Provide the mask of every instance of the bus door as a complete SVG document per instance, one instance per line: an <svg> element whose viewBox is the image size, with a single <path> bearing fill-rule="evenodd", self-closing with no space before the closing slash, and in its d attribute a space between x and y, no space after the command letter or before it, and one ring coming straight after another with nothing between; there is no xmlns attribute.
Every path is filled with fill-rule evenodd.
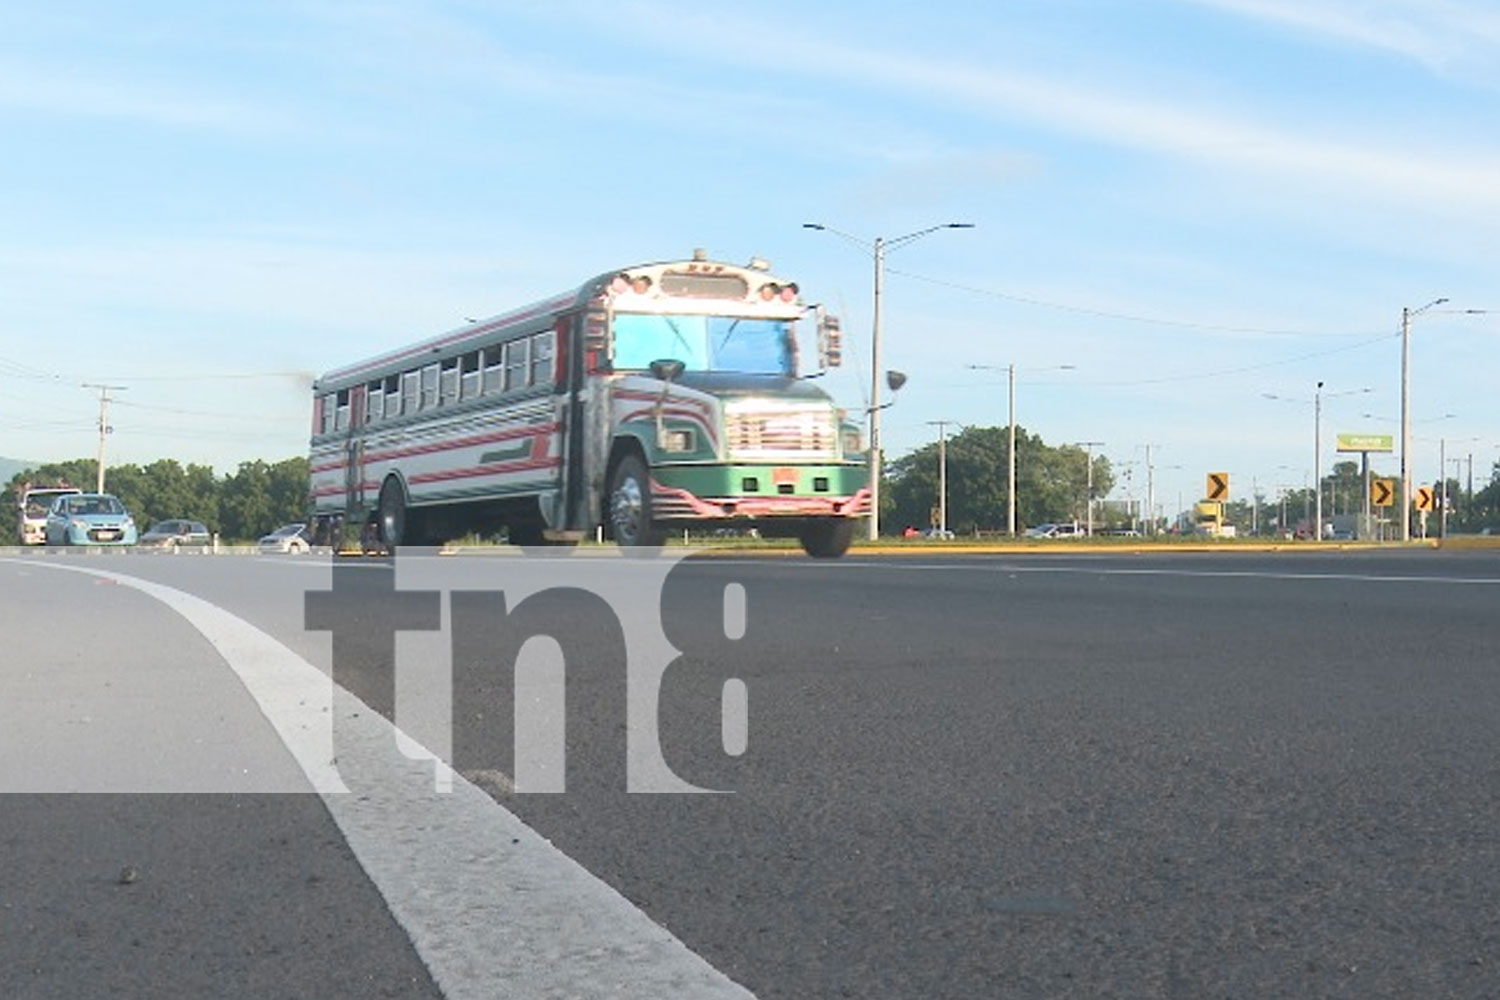
<svg viewBox="0 0 1500 1000"><path fill-rule="evenodd" d="M567 530L585 530L584 491L587 480L585 437L586 424L582 394L584 383L584 353L581 347L582 314L572 314L558 318L555 331L558 390L564 394L560 432L564 459L562 473L563 498L561 527Z"/></svg>
<svg viewBox="0 0 1500 1000"><path fill-rule="evenodd" d="M355 523L361 516L365 508L365 464L364 431L366 408L366 386L360 385L351 389L349 425L345 445L345 459L346 523Z"/></svg>

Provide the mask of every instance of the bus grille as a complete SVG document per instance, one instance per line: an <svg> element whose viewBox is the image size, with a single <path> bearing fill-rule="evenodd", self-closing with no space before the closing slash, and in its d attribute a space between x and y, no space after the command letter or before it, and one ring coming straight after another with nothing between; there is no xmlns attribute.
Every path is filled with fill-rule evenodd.
<svg viewBox="0 0 1500 1000"><path fill-rule="evenodd" d="M751 460L761 458L836 458L837 430L832 412L825 409L795 411L780 410L729 412L726 417L729 458Z"/></svg>

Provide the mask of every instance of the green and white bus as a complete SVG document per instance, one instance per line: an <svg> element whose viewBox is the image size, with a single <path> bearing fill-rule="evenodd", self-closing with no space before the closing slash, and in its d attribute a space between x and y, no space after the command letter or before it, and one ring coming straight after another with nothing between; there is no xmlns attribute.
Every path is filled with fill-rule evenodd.
<svg viewBox="0 0 1500 1000"><path fill-rule="evenodd" d="M813 376L839 362L838 320L803 302L797 283L774 276L761 260L743 266L712 261L700 250L691 259L642 265L603 273L562 294L330 372L315 382L310 464L313 514L320 535L331 536L343 525L358 526L385 546L433 544L471 533L505 534L517 543L574 542L601 532L624 546L653 546L681 528L752 528L765 537L796 537L813 557L842 556L861 518L869 515L867 459L858 419L839 407L799 366L799 331L818 348Z"/></svg>

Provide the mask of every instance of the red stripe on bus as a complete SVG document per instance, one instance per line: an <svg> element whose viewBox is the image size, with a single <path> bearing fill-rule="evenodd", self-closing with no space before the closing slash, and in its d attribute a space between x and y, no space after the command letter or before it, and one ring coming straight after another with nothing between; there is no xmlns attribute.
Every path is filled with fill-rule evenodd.
<svg viewBox="0 0 1500 1000"><path fill-rule="evenodd" d="M419 484L447 481L455 479L494 475L561 467L561 459L555 458L533 459L520 462L493 464L413 476L408 479L408 483Z"/></svg>

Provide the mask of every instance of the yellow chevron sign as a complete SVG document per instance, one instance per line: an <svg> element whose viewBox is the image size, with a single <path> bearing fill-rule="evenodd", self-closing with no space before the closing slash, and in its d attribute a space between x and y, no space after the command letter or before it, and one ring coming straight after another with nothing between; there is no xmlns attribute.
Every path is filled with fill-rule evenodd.
<svg viewBox="0 0 1500 1000"><path fill-rule="evenodd" d="M1370 486L1370 501L1373 506L1381 507L1394 505L1395 479L1372 479Z"/></svg>
<svg viewBox="0 0 1500 1000"><path fill-rule="evenodd" d="M1419 486L1414 490L1413 504L1418 511L1431 511L1437 508L1433 489L1429 486Z"/></svg>
<svg viewBox="0 0 1500 1000"><path fill-rule="evenodd" d="M1207 480L1205 499L1223 501L1228 499L1229 491L1229 473L1208 473Z"/></svg>

